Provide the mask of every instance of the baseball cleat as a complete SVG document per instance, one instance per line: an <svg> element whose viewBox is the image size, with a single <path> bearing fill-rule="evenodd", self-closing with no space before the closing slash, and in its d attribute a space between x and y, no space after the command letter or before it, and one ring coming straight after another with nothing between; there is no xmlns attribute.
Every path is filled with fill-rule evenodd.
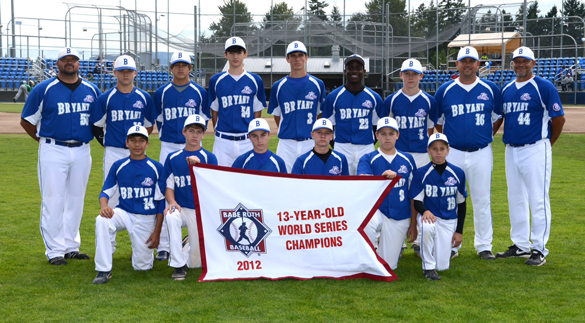
<svg viewBox="0 0 585 323"><path fill-rule="evenodd" d="M179 268L175 268L174 272L172 276L173 279L181 281L185 279L186 277L187 270L187 266L185 264L184 266Z"/></svg>
<svg viewBox="0 0 585 323"><path fill-rule="evenodd" d="M441 280L441 279L436 270L423 270L424 275L427 279L432 280L438 281Z"/></svg>
<svg viewBox="0 0 585 323"><path fill-rule="evenodd" d="M450 259L452 259L459 256L459 255L458 251L453 250L451 251L451 255Z"/></svg>
<svg viewBox="0 0 585 323"><path fill-rule="evenodd" d="M69 259L77 259L86 260L91 258L86 254L82 253L81 253L77 251L73 251L65 254L64 258Z"/></svg>
<svg viewBox="0 0 585 323"><path fill-rule="evenodd" d="M490 250L486 250L484 251L483 251L478 254L481 258L481 259L486 260L495 260L496 258Z"/></svg>
<svg viewBox="0 0 585 323"><path fill-rule="evenodd" d="M111 271L109 272L99 272L93 281L93 284L104 284L108 282L108 280L112 278Z"/></svg>
<svg viewBox="0 0 585 323"><path fill-rule="evenodd" d="M417 257L421 258L420 249L420 245L418 244L412 244L411 249L413 249Z"/></svg>
<svg viewBox="0 0 585 323"><path fill-rule="evenodd" d="M67 265L67 261L62 257L56 257L51 259L50 258L49 263L52 265Z"/></svg>
<svg viewBox="0 0 585 323"><path fill-rule="evenodd" d="M546 260L544 256L540 251L536 250L532 250L532 252L529 259L525 262L525 264L535 266L540 266L546 264Z"/></svg>
<svg viewBox="0 0 585 323"><path fill-rule="evenodd" d="M168 260L169 256L169 252L165 251L159 251L156 256L156 260L162 261L167 260Z"/></svg>
<svg viewBox="0 0 585 323"><path fill-rule="evenodd" d="M513 245L508 248L508 250L504 252L500 252L496 254L496 258L514 258L518 257L523 258L529 258L530 256L530 252L526 252L522 250L515 245Z"/></svg>

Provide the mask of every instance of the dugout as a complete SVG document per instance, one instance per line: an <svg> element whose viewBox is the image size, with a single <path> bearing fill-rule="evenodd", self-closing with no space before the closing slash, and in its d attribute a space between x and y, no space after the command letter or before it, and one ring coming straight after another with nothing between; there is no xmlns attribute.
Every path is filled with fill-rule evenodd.
<svg viewBox="0 0 585 323"><path fill-rule="evenodd" d="M522 42L523 40L521 34L517 32L503 32L501 33L493 33L467 34L461 34L448 44L448 48L459 48L467 46L472 46L478 51L479 55L488 54L489 60L496 66L506 66L506 54L511 54L513 51L522 46ZM448 59L448 69L455 68L455 63L457 55L457 51Z"/></svg>

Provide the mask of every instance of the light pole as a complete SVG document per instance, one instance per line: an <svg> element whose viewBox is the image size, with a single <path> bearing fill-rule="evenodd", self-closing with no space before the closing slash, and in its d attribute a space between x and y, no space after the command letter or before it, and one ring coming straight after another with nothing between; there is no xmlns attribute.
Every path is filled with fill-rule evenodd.
<svg viewBox="0 0 585 323"><path fill-rule="evenodd" d="M40 24L40 19L38 19L38 56L39 58L42 57L40 47L40 33L43 28L42 27Z"/></svg>

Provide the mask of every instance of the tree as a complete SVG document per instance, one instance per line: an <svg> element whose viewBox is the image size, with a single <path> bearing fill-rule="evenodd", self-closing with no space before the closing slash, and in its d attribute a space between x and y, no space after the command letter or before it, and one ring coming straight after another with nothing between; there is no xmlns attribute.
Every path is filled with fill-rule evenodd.
<svg viewBox="0 0 585 323"><path fill-rule="evenodd" d="M441 0L439 6L441 7L440 18L440 27L443 28L455 25L461 22L463 17L466 12L466 6L462 0Z"/></svg>
<svg viewBox="0 0 585 323"><path fill-rule="evenodd" d="M330 5L324 1L316 0L310 0L308 1L309 11L307 11L320 19L324 21L328 21L329 20L326 13L324 9Z"/></svg>
<svg viewBox="0 0 585 323"><path fill-rule="evenodd" d="M245 3L241 0L224 0L223 5L218 6L222 16L219 22L213 22L209 28L213 37L228 37L232 35L232 27L234 24L234 1L235 1L235 23L239 24L246 23L248 28L254 29L252 16Z"/></svg>
<svg viewBox="0 0 585 323"><path fill-rule="evenodd" d="M342 26L342 18L341 13L337 5L333 5L332 11L331 14L331 22L333 26L337 28L341 28Z"/></svg>
<svg viewBox="0 0 585 323"><path fill-rule="evenodd" d="M584 27L581 19L575 18L568 18L574 16L583 18L585 15L585 5L582 0L564 0L564 12L562 13L564 17L567 17L565 21L568 25L566 29L563 30L563 32L572 36L576 40L578 44L582 44L581 40L584 36Z"/></svg>
<svg viewBox="0 0 585 323"><path fill-rule="evenodd" d="M273 21L275 22L275 25L294 16L294 12L292 6L290 8L286 2L281 2L273 6L272 14L274 15ZM269 10L263 18L263 28L270 28L271 16L271 11Z"/></svg>

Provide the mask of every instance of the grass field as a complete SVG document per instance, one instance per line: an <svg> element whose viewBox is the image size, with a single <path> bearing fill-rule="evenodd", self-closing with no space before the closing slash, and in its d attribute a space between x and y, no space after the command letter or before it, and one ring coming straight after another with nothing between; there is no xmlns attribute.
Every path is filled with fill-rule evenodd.
<svg viewBox="0 0 585 323"><path fill-rule="evenodd" d="M585 225L585 184L585 135L563 135L553 149L554 156L551 195L553 213L551 238L547 246L550 250L546 265L536 268L523 265L523 259L480 261L473 248L473 220L469 213L464 234L464 243L460 256L452 261L450 270L441 273L442 282L429 282L422 276L421 261L411 250L407 250L396 271L399 280L387 283L364 279L339 281L322 279L303 281L289 279L277 281L262 280L196 283L201 270L189 270L186 281L178 282L171 279L172 269L162 262L156 262L152 271L138 273L132 269L130 244L126 232L118 234L118 248L114 256L113 279L106 285L98 286L91 284L95 274L93 261L70 260L68 266L55 267L48 264L39 230L40 197L36 169L38 145L25 135L1 135L0 140L0 215L0 322L63 322L76 321L99 322L209 322L268 322L279 321L318 322L443 321L456 322L585 321L585 252L582 241ZM494 251L504 251L510 244L502 137L497 135L494 145L494 167L492 200L494 229ZM85 201L85 211L81 226L82 250L93 257L95 251L94 232L95 216L99 213L98 195L101 188L103 147L92 141L93 165ZM157 159L160 147L158 140L153 140L147 154ZM213 137L204 138L204 147L211 150ZM276 141L273 137L270 149L275 150Z"/></svg>

